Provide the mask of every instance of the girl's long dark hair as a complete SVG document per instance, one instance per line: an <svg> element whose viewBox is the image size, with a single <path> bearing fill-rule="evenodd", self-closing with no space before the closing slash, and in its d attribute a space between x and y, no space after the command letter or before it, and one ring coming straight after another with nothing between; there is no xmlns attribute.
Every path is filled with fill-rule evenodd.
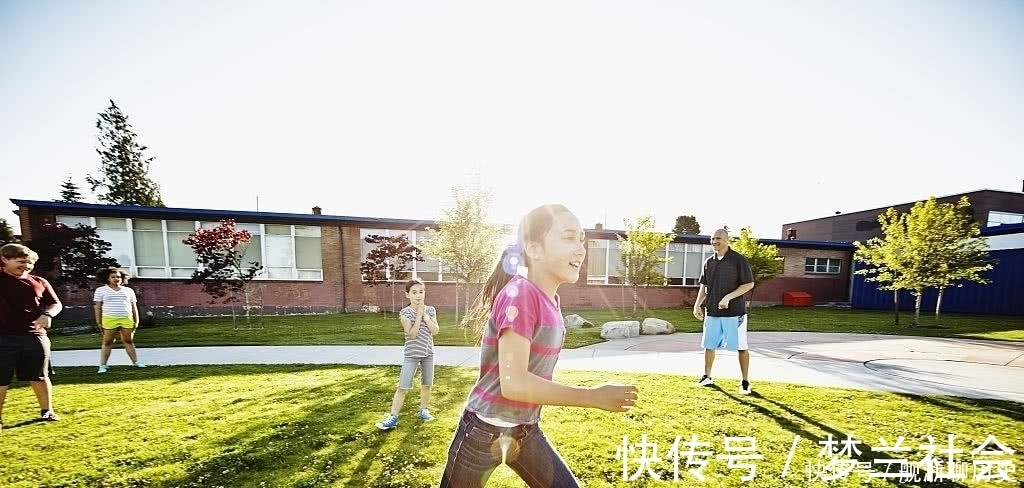
<svg viewBox="0 0 1024 488"><path fill-rule="evenodd" d="M479 344L483 336L483 332L488 320L495 297L511 279L513 275L505 271L508 266L506 261L512 253L520 253L519 260L524 266L529 267L530 263L525 251L527 244L542 242L544 237L554 225L558 214L571 211L562 204L547 204L533 209L522 218L518 227L516 243L503 249L491 273L473 303L471 308L463 318L461 325L468 336L472 334L475 343Z"/></svg>

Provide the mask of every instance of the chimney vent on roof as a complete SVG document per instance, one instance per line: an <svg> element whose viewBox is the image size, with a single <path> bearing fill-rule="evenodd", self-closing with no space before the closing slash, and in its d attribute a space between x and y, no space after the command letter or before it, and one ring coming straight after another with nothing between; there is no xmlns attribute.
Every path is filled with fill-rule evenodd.
<svg viewBox="0 0 1024 488"><path fill-rule="evenodd" d="M601 223L596 223L594 229L597 230L603 230L603 224Z"/></svg>
<svg viewBox="0 0 1024 488"><path fill-rule="evenodd" d="M316 215L321 215L321 207L317 206L313 206L315 207L312 207L312 213Z"/></svg>
<svg viewBox="0 0 1024 488"><path fill-rule="evenodd" d="M793 228L788 228L787 231L787 240L796 240L797 236L797 229Z"/></svg>

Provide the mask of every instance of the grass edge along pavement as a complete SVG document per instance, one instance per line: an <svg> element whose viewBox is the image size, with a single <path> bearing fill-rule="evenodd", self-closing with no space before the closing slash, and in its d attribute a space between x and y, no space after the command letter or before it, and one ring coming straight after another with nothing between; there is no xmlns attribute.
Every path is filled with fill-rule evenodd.
<svg viewBox="0 0 1024 488"><path fill-rule="evenodd" d="M398 366L253 365L249 366L180 366L116 370L97 376L93 367L62 368L55 380L59 394L54 401L63 418L55 423L34 423L35 403L29 387L22 382L12 389L5 412L10 427L0 434L0 485L12 487L60 486L153 487L262 486L286 487L355 486L377 487L436 486L461 407L478 371L472 367L438 367L432 409L437 419L426 424L415 419L415 405L406 405L397 429L381 433L373 425L388 408L398 374ZM729 389L692 387L694 376L566 371L556 373L556 381L591 386L608 380L639 384L642 400L627 415L570 407L545 407L541 425L587 487L643 487L673 484L673 468L668 452L676 436L711 443L695 450L711 451L702 483L686 471L685 455L680 461L680 485L773 487L780 486L865 486L865 475L856 472L831 483L808 477L806 468L828 459L817 457L829 435L838 443L850 435L858 441L861 462L902 457L921 460L931 435L937 450L946 448L947 434L953 434L957 460L971 464L970 454L991 436L1016 453L985 458L1011 460L1020 474L1024 461L1024 405L1015 402L872 392L761 382L753 395L742 396ZM725 437L754 437L756 477L747 483L740 479L748 470L730 469L724 458ZM876 478L867 486L1015 486L1008 482L898 483ZM488 487L519 487L523 485L504 465L496 471ZM891 446L900 435L911 452L900 455L872 451L883 437ZM648 472L637 449L645 435L650 450L657 442L659 461L649 452ZM786 479L780 476L796 435L798 443ZM616 460L616 450L625 444L630 456ZM738 440L733 447L750 444Z"/></svg>
<svg viewBox="0 0 1024 488"><path fill-rule="evenodd" d="M402 345L404 340L396 315L392 313L346 313L317 315L263 316L263 329L251 330L235 330L230 317L157 318L158 327L142 328L137 332L136 341L139 347L164 347L242 345ZM892 312L825 308L762 307L750 311L750 329L757 332L779 331L835 332L1024 341L1024 317L950 314L943 316L942 325L934 325L934 316L923 316L920 327L894 326ZM568 349L604 342L600 335L600 324L610 320L632 319L615 309L565 310L566 315L576 313L593 323L596 327L568 330L564 347ZM81 326L85 322L60 319L52 336L53 350L86 349L99 349L99 337L93 328L86 327L87 333L72 335L59 334L59 328ZM693 318L689 307L652 309L637 316L662 318L672 323L676 332L700 332L701 324ZM437 345L470 345L465 333L456 323L454 312L442 310L439 314L440 333L434 338ZM902 314L901 323L909 323L910 314Z"/></svg>

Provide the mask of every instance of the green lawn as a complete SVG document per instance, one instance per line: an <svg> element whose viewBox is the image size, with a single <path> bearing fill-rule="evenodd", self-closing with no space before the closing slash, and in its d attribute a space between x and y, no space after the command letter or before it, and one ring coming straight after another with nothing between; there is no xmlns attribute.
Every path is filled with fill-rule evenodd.
<svg viewBox="0 0 1024 488"><path fill-rule="evenodd" d="M55 377L55 404L63 419L55 423L35 423L36 407L30 388L20 382L9 392L0 444L0 487L436 487L461 406L477 372L472 368L438 367L433 407L437 420L426 424L413 417L414 395L409 396L398 429L382 434L372 424L384 416L396 383L398 367L318 366L277 365L273 366L154 367L143 370L120 369L99 377L92 368L60 368ZM610 380L640 385L641 399L632 413L624 414L565 407L545 407L541 425L587 487L722 486L726 487L845 486L1020 486L1015 483L898 483L877 479L866 484L863 473L827 483L807 474L807 466L824 461L818 440L857 438L861 461L904 457L916 462L924 457L929 435L942 450L953 433L958 461L971 462L970 452L992 435L1016 454L991 458L1010 460L1018 469L1013 478L1021 478L1024 459L1024 405L1010 402L905 395L760 383L755 394L745 398L728 389L695 388L691 376L558 372L556 380L589 386ZM669 448L676 436L687 442L693 434L713 453L701 484L687 472L685 456L680 460L680 482L673 483ZM644 434L663 460L650 463L653 471L668 481L655 482L646 471L633 481L623 481L623 461L615 456L626 435L630 447L637 448ZM725 436L756 438L756 478L747 484L739 479L747 470L729 469L723 460ZM912 452L892 457L870 449L883 438L891 444L901 435ZM522 487L504 465L496 471L488 487ZM627 476L641 469L639 451L626 456ZM786 479L781 476L794 437L800 436Z"/></svg>
<svg viewBox="0 0 1024 488"><path fill-rule="evenodd" d="M234 345L300 345L359 344L401 345L404 339L395 314L346 313L341 314L302 316L263 316L263 328L259 330L236 330L231 318L193 318L159 319L158 327L141 329L135 340L143 347ZM750 317L750 331L795 331L869 333L948 337L962 337L1024 341L1024 317L973 315L943 315L942 325L935 325L933 316L924 316L920 327L894 326L892 313L842 309L770 307L752 309ZM566 314L578 313L599 327L570 331L564 347L573 348L601 342L599 326L606 321L632 318L618 310L597 309L593 310L565 310ZM657 317L670 321L678 332L700 332L700 322L694 319L689 308L653 309L639 317ZM469 343L452 312L439 312L439 322L442 327L434 342L439 345L465 345ZM98 348L98 332L77 335L53 335L54 350ZM58 320L58 326L83 324ZM901 323L909 323L910 314L902 314Z"/></svg>

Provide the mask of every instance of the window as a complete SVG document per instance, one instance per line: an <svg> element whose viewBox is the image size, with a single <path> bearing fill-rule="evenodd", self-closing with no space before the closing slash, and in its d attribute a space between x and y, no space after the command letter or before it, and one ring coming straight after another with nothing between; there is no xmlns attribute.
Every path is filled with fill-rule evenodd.
<svg viewBox="0 0 1024 488"><path fill-rule="evenodd" d="M96 227L98 236L112 245L108 255L135 276L150 278L189 278L198 268L197 258L193 250L181 241L198 228L212 228L218 226L220 222L209 222L69 216L57 216L57 221L69 225L83 224ZM253 236L243 253L243 263L260 262L266 269L255 279L323 280L320 226L244 223L236 223L236 229L249 231Z"/></svg>
<svg viewBox="0 0 1024 488"><path fill-rule="evenodd" d="M805 262L805 273L814 274L840 274L842 259L826 258L812 258L808 257Z"/></svg>
<svg viewBox="0 0 1024 488"><path fill-rule="evenodd" d="M666 276L669 285L676 285L693 286L698 285L703 261L714 253L711 245L699 244L669 243L667 247L658 251L659 255L669 258L662 273ZM619 270L622 266L620 248L621 244L618 240L592 239L588 241L588 273L587 284L623 284L623 279Z"/></svg>
<svg viewBox="0 0 1024 488"><path fill-rule="evenodd" d="M166 236L169 267L169 276L175 278L189 278L197 268L197 257L191 248L182 241L196 230L196 223L192 221L166 221Z"/></svg>
<svg viewBox="0 0 1024 488"><path fill-rule="evenodd" d="M163 221L156 220L132 219L132 233L138 277L165 277L168 273L166 264L167 258L166 240L163 230Z"/></svg>
<svg viewBox="0 0 1024 488"><path fill-rule="evenodd" d="M391 236L406 235L411 244L418 247L422 250L422 244L429 240L430 234L424 231L410 231L391 229L360 229L360 263L366 260L368 253L379 245L366 242L365 238L372 235ZM425 281L438 282L442 281L449 282L455 281L453 275L445 272L449 269L444 263L435 258L422 254L423 261L414 261L409 264L413 276ZM389 277L389 280L400 281L406 277ZM365 281L365 275L361 278Z"/></svg>
<svg viewBox="0 0 1024 488"><path fill-rule="evenodd" d="M994 226L1006 224L1015 224L1024 223L1024 214L995 211L989 211L987 226Z"/></svg>
<svg viewBox="0 0 1024 488"><path fill-rule="evenodd" d="M133 257L135 255L132 236L128 227L128 220L121 218L96 218L95 221L96 232L99 238L111 244L111 249L107 256L116 260L121 267L129 268L131 274L138 276Z"/></svg>

